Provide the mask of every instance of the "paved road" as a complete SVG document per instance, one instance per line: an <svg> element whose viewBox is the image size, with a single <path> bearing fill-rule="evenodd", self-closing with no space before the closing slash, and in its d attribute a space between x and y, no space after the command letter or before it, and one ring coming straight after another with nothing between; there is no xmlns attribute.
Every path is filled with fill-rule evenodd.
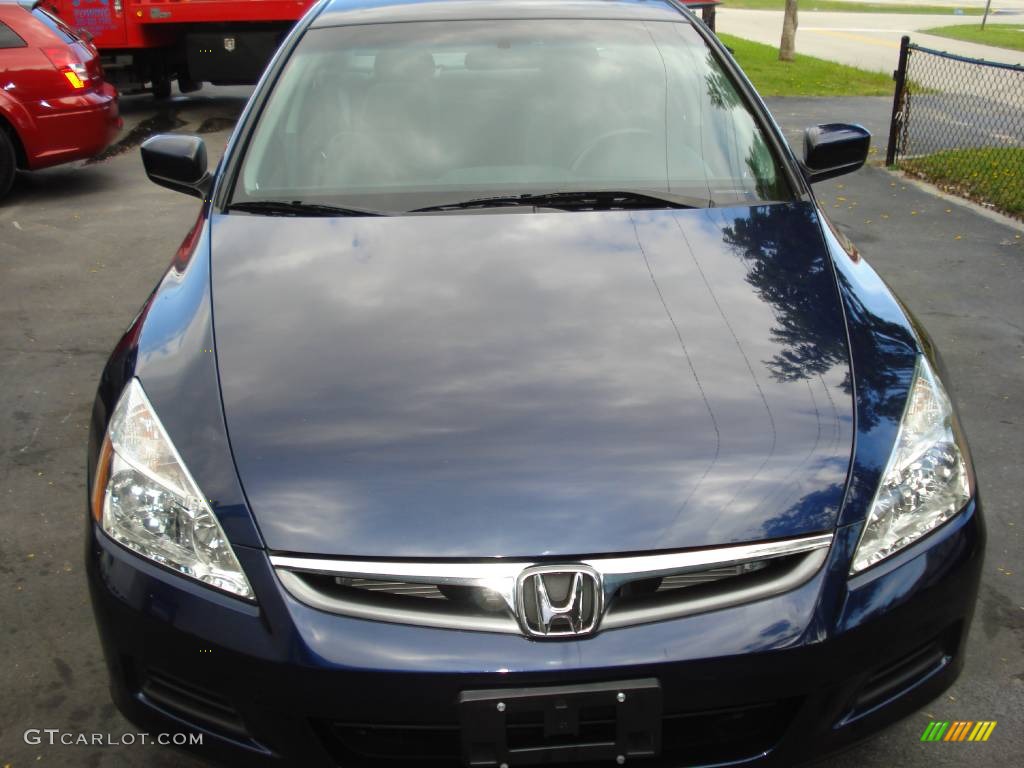
<svg viewBox="0 0 1024 768"><path fill-rule="evenodd" d="M12 198L0 207L0 567L0 766L199 768L204 764L161 747L54 747L25 745L21 735L27 727L89 732L134 733L108 702L103 665L82 574L83 464L90 403L99 371L110 349L164 269L196 213L196 201L158 188L144 179L137 151L133 148L89 166L53 170L20 180ZM1024 251L1020 233L900 183L883 171L873 168L820 186L821 202L930 328L950 367L984 488L990 533L988 558L964 676L948 694L906 721L829 763L830 768L982 766L1000 768L1019 765L1024 748L1024 596L1022 483L1019 468L1024 449L1021 381L1024 376ZM125 99L130 145L162 125L204 131L214 159L227 141L227 129L242 106L245 89L211 89L200 98L177 101L156 112L146 98ZM885 99L852 101L772 100L772 107L792 138L807 123L859 114L871 126L885 119ZM931 718L999 720L991 741L983 745L923 745L917 739Z"/></svg>
<svg viewBox="0 0 1024 768"><path fill-rule="evenodd" d="M999 103L980 95L925 94L912 96L911 118L901 155L912 156L926 154L948 148L1018 146L1024 145L1024 110L1005 110ZM802 126L822 122L849 122L863 124L872 134L871 161L884 161L888 139L892 102L891 97L851 97L836 101L833 111L825 111L822 101L812 98L778 98L769 100L774 113L798 153L802 147Z"/></svg>
<svg viewBox="0 0 1024 768"><path fill-rule="evenodd" d="M902 182L878 167L869 167L852 176L819 185L819 199L833 218L926 325L943 354L969 435L984 496L990 537L980 599L967 649L967 665L963 676L947 694L858 749L829 762L830 768L862 768L866 766L1019 766L1024 748L1024 589L1020 568L1024 563L1021 458L1024 454L1021 418L1024 412L1021 385L1024 374L1024 236ZM1005 741L987 753L931 749L917 741L928 720L963 720L996 719Z"/></svg>
<svg viewBox="0 0 1024 768"><path fill-rule="evenodd" d="M880 161L885 156L892 105L892 97L851 97L839 99L828 99L797 97L774 97L766 100L771 111L798 156L802 153L804 128L821 123L832 122L859 123L872 133L872 144L869 159Z"/></svg>
<svg viewBox="0 0 1024 768"><path fill-rule="evenodd" d="M0 525L0 748L0 767L195 768L203 764L161 747L31 747L21 741L26 728L60 728L77 732L136 733L110 703L98 638L92 622L82 564L85 447L91 402L102 366L113 345L165 269L198 210L196 200L160 189L145 179L136 147L150 132L176 126L183 129L220 128L206 134L212 160L222 153L230 128L244 104L246 89L212 89L200 99L182 99L156 111L148 96L122 99L127 124L121 153L85 167L61 167L19 179L9 199L0 205Z"/></svg>
<svg viewBox="0 0 1024 768"><path fill-rule="evenodd" d="M947 25L979 23L978 17L912 14L815 12L803 8L814 8L812 1L801 5L796 45L798 52L861 68L889 73L896 68L901 36L909 34L913 41L921 45L965 56L1012 64L1024 64L1024 52L992 47L921 34L918 30ZM726 5L717 12L716 30L750 40L777 46L780 40L783 16L782 11L768 11L731 9ZM992 22L1024 24L1024 9L1015 13L992 18Z"/></svg>

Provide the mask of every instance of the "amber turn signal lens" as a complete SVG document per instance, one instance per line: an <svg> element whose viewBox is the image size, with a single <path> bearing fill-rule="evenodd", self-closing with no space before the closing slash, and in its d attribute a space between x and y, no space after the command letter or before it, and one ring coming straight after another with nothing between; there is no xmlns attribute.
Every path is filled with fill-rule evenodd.
<svg viewBox="0 0 1024 768"><path fill-rule="evenodd" d="M98 522L102 522L103 507L106 490L109 479L111 462L113 451L109 435L105 435L100 449L91 497L91 510L93 518Z"/></svg>
<svg viewBox="0 0 1024 768"><path fill-rule="evenodd" d="M77 73L69 69L64 69L63 73L65 77L74 89L82 89L86 86L84 82Z"/></svg>

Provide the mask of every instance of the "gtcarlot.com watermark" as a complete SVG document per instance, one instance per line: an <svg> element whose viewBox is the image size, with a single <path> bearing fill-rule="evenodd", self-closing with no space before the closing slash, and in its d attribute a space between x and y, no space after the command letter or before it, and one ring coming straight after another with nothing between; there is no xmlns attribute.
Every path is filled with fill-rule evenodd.
<svg viewBox="0 0 1024 768"><path fill-rule="evenodd" d="M113 734L114 733L94 733L67 731L54 728L45 728L41 729L27 729L23 735L24 742L30 745L110 747L115 746L154 745L199 746L203 744L203 734L189 733L165 733L151 734L146 732Z"/></svg>

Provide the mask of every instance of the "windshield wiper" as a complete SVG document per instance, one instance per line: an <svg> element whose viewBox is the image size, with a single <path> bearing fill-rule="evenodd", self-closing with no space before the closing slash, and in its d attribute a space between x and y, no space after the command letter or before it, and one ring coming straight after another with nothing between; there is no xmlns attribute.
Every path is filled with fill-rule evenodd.
<svg viewBox="0 0 1024 768"><path fill-rule="evenodd" d="M713 207L712 201L681 197L670 193L658 194L648 192L600 190L596 191L563 191L478 198L457 202L434 205L416 209L409 213L473 209L478 208L516 206L553 208L569 210L631 210L654 209L687 209Z"/></svg>
<svg viewBox="0 0 1024 768"><path fill-rule="evenodd" d="M297 200L293 201L259 200L233 203L227 207L227 211L239 211L270 216L302 216L315 217L366 216L380 216L388 215L384 212L367 209L308 203Z"/></svg>

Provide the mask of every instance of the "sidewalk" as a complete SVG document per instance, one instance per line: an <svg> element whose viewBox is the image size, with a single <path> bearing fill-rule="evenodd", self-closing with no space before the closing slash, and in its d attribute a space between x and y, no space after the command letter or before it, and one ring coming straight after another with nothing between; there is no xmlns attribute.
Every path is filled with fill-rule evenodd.
<svg viewBox="0 0 1024 768"><path fill-rule="evenodd" d="M798 16L799 24L796 41L797 52L865 69L890 73L896 68L901 36L908 35L920 45L965 56L1012 64L1024 64L1024 52L982 45L922 34L918 30L957 24L979 24L980 17L941 15L847 13L801 10ZM717 11L716 27L719 32L775 46L779 45L783 19L783 11L772 11L729 9L727 5ZM1019 23L1024 29L1024 12L990 17L989 23Z"/></svg>

